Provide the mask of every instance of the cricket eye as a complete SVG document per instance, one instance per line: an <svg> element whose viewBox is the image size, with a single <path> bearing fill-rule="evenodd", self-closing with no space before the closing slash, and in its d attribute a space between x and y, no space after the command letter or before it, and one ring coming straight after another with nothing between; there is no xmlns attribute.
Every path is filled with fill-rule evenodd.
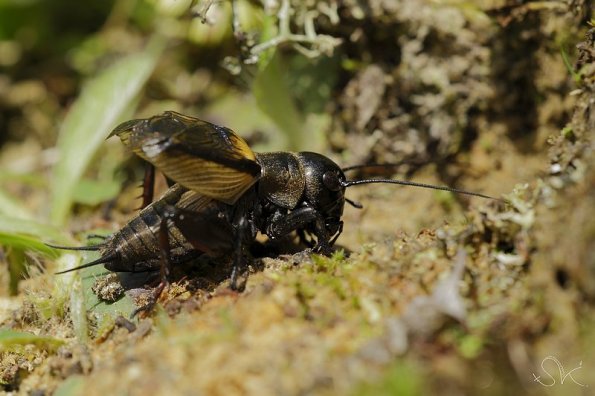
<svg viewBox="0 0 595 396"><path fill-rule="evenodd" d="M337 191L341 190L342 186L337 174L336 173L332 171L327 171L329 172L324 173L322 178L323 182L323 183L329 190L333 191Z"/></svg>

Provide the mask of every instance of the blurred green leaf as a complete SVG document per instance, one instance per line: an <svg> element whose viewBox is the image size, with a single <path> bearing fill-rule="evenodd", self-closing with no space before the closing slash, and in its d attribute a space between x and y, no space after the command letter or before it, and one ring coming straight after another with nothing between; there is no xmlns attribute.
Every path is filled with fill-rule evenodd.
<svg viewBox="0 0 595 396"><path fill-rule="evenodd" d="M9 277L9 293L13 296L18 294L18 283L23 277L26 272L26 261L24 252L20 249L12 249L7 256Z"/></svg>
<svg viewBox="0 0 595 396"><path fill-rule="evenodd" d="M64 238L60 231L50 226L38 223L34 221L0 215L0 246L7 248L6 252L9 274L9 288L12 295L17 294L18 290L18 282L23 278L27 271L27 262L24 251L34 251L55 258L60 254L54 249L49 247L43 243L43 240L63 240Z"/></svg>
<svg viewBox="0 0 595 396"><path fill-rule="evenodd" d="M258 108L253 97L239 93L230 93L215 101L205 110L206 118L213 121L224 120L226 126L237 132L244 138L249 138L249 143L252 150L256 152L273 151L282 149L287 146L284 135L270 118Z"/></svg>
<svg viewBox="0 0 595 396"><path fill-rule="evenodd" d="M73 191L73 201L77 203L88 205L96 205L109 200L117 196L121 189L121 180L117 178L110 180L97 180L83 179L78 182Z"/></svg>
<svg viewBox="0 0 595 396"><path fill-rule="evenodd" d="M38 239L50 239L58 241L62 241L67 240L61 230L53 226L30 220L26 220L2 215L0 215L0 233L8 235L21 235L35 237Z"/></svg>
<svg viewBox="0 0 595 396"><path fill-rule="evenodd" d="M92 286L98 278L111 273L101 264L64 274L61 279L63 286L59 289L70 289L73 283L79 281L81 285L80 292L69 294L71 308L75 306L80 313L81 307L85 307L85 312L89 312L98 316L98 321L103 321L108 317L114 319L120 315L127 317L137 308L131 298L125 295L117 301L112 303L107 303L99 299L92 290ZM84 260L81 260L79 254L69 254L62 257L57 269L58 271L62 271L96 260L101 256L96 252L86 252L82 254ZM84 328L86 326L82 322L86 320L86 313L78 315L80 324L76 325L80 328Z"/></svg>
<svg viewBox="0 0 595 396"><path fill-rule="evenodd" d="M122 298L112 303L107 303L98 299L96 294L92 291L92 287L97 278L110 273L110 271L106 270L103 265L99 265L81 270L80 275L82 281L85 304L87 310L95 314L100 317L100 321L104 320L108 317L114 320L119 316L129 317L137 307L129 296L125 294ZM86 261L89 262L100 257L95 253L86 255Z"/></svg>
<svg viewBox="0 0 595 396"><path fill-rule="evenodd" d="M56 250L47 246L37 238L24 235L14 234L8 234L0 231L0 246L9 246L16 249L23 250L35 251L51 257L58 257L59 255Z"/></svg>
<svg viewBox="0 0 595 396"><path fill-rule="evenodd" d="M84 342L87 337L88 329L87 317L89 313L95 316L97 322L113 321L120 315L129 317L136 308L131 298L126 295L114 303L107 303L99 299L91 289L97 278L111 273L100 264L94 266L66 273L57 278L55 290L52 294L52 300L69 301L68 305L74 329L78 339ZM96 252L85 252L81 261L81 254L65 254L58 261L56 271L62 271L67 270L95 260L101 256ZM49 307L55 311L54 307Z"/></svg>
<svg viewBox="0 0 595 396"><path fill-rule="evenodd" d="M477 335L469 334L464 336L463 336L459 343L458 348L462 356L468 359L475 359L481 352L485 344L485 340Z"/></svg>
<svg viewBox="0 0 595 396"><path fill-rule="evenodd" d="M260 43L266 42L278 35L279 31L278 26L278 20L277 16L265 14L263 19L262 30L260 33ZM264 69L269 63L276 53L276 46L272 46L259 54L258 55L258 65L260 70Z"/></svg>
<svg viewBox="0 0 595 396"><path fill-rule="evenodd" d="M16 249L27 250L31 250L54 257L59 256L56 250L45 245L42 241L65 241L66 239L61 231L51 226L33 221L10 217L0 215L0 245L12 247Z"/></svg>
<svg viewBox="0 0 595 396"><path fill-rule="evenodd" d="M74 375L69 377L63 382L58 386L54 393L54 396L78 396L85 393L84 390L84 378L80 375Z"/></svg>
<svg viewBox="0 0 595 396"><path fill-rule="evenodd" d="M31 333L15 331L6 329L0 329L0 351L10 351L16 349L21 346L32 344L43 349L51 350L55 349L64 343L64 341L53 337L48 336L36 335Z"/></svg>
<svg viewBox="0 0 595 396"><path fill-rule="evenodd" d="M114 198L118 195L121 190L125 177L120 168L120 165L124 157L124 150L119 141L112 140L101 147L98 157L102 159L94 164L94 170L93 179L89 178L84 178L79 181L75 187L73 194L73 201L80 204L91 205L96 205Z"/></svg>
<svg viewBox="0 0 595 396"><path fill-rule="evenodd" d="M303 147L304 143L302 132L302 127L304 123L304 118L295 105L290 89L285 79L281 56L277 52L263 68L259 72L255 79L253 86L253 93L259 106L275 123L285 134L289 143L289 150L298 150Z"/></svg>
<svg viewBox="0 0 595 396"><path fill-rule="evenodd" d="M18 202L16 199L10 196L1 190L0 191L0 215L4 215L30 220L34 217L29 210Z"/></svg>
<svg viewBox="0 0 595 396"><path fill-rule="evenodd" d="M20 173L3 170L0 170L0 182L13 181L35 187L39 187L47 185L45 177L40 174L34 173Z"/></svg>
<svg viewBox="0 0 595 396"><path fill-rule="evenodd" d="M151 74L164 47L160 38L154 38L147 47L145 52L131 55L121 60L87 83L80 95L63 122L57 146L61 155L54 170L51 221L56 224L63 224L67 218L73 199L75 187L84 173L97 150L110 131L116 124L130 109L130 104L138 94Z"/></svg>
<svg viewBox="0 0 595 396"><path fill-rule="evenodd" d="M289 60L291 73L288 73L289 85L291 88L292 94L300 108L305 113L324 113L340 74L341 65L339 56L330 57L324 56L313 59L306 57L298 53L291 56L290 61Z"/></svg>

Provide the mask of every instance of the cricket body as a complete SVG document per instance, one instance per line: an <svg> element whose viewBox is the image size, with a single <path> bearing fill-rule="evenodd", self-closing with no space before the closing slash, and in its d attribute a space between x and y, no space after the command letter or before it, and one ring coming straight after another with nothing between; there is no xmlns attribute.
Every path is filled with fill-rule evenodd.
<svg viewBox="0 0 595 396"><path fill-rule="evenodd" d="M247 249L254 241L258 231L273 240L296 232L300 239L315 252L328 255L343 229L342 217L345 202L361 207L345 197L346 187L369 183L392 183L439 189L490 198L484 195L440 186L432 186L406 181L376 179L348 181L342 169L330 159L320 154L309 152L253 153L245 141L229 129L174 112L169 111L147 119L131 120L120 125L110 134L119 136L124 144L150 164L144 183L143 209L120 230L97 246L78 248L84 250L99 250L101 256L98 260L67 271L104 263L106 269L118 272L131 272L161 269L161 282L154 294L155 301L167 283L170 267L178 261L203 254L215 257L228 257L232 259L231 289L240 289L238 275L250 259ZM152 202L154 167L161 170L173 184L160 199Z"/></svg>
<svg viewBox="0 0 595 396"><path fill-rule="evenodd" d="M257 155L257 159L268 171L233 203L229 204L211 198L176 184L169 188L161 198L142 209L140 213L98 247L101 254L100 260L110 272L137 272L160 268L161 263L160 250L161 227L166 226L169 260L174 263L202 253L217 257L232 253L239 258L244 253L240 250L249 245L255 238L258 231L272 239L279 239L297 230L308 245L312 243L305 235L312 235L317 239L313 251L327 254L342 230L341 218L345 201L343 195L345 188L336 183L337 189L327 191L315 180L324 180L319 171L329 170L335 174L342 173L339 167L322 155L308 152L298 153L279 152ZM234 241L240 241L239 246L234 250ZM285 164L290 164L288 172Z"/></svg>

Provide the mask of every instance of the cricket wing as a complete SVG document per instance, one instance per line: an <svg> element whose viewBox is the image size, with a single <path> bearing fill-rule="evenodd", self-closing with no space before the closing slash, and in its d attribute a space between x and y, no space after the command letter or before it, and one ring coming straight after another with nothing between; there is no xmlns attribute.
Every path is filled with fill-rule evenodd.
<svg viewBox="0 0 595 396"><path fill-rule="evenodd" d="M212 256L217 256L231 252L235 236L233 228L224 214L226 208L224 203L190 190L183 194L180 200L176 205L175 215L172 221L188 242L196 249Z"/></svg>
<svg viewBox="0 0 595 396"><path fill-rule="evenodd" d="M256 161L255 155L244 140L230 129L212 124L202 120L170 111L145 119L138 119L125 122L116 127L109 137L116 135L139 156L156 166L169 178L189 189L232 205L245 191L257 181L260 176L260 166Z"/></svg>

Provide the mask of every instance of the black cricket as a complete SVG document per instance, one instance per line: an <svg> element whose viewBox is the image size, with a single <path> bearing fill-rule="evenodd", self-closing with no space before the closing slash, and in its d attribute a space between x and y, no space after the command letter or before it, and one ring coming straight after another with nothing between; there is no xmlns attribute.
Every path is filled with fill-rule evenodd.
<svg viewBox="0 0 595 396"><path fill-rule="evenodd" d="M124 143L151 165L145 174L142 210L121 229L97 245L77 248L52 246L57 248L80 250L98 250L101 255L100 259L59 273L63 273L100 264L110 271L119 272L161 271L159 284L152 294L150 303L136 311L151 309L167 284L172 265L180 261L203 254L216 258L227 258L233 260L229 286L236 291L244 288L237 281L251 259L248 249L259 231L273 241L296 232L301 241L317 253L329 255L335 242L343 230L342 216L345 202L361 209L359 204L344 197L347 187L371 183L390 183L443 190L491 199L496 199L485 195L452 188L390 179L347 180L344 172L358 167L341 168L326 156L311 152L287 152L253 153L243 139L229 129L174 112L169 111L151 118L132 120L119 125L109 136L118 135ZM160 169L172 184L160 199L152 202L154 175L154 167Z"/></svg>

